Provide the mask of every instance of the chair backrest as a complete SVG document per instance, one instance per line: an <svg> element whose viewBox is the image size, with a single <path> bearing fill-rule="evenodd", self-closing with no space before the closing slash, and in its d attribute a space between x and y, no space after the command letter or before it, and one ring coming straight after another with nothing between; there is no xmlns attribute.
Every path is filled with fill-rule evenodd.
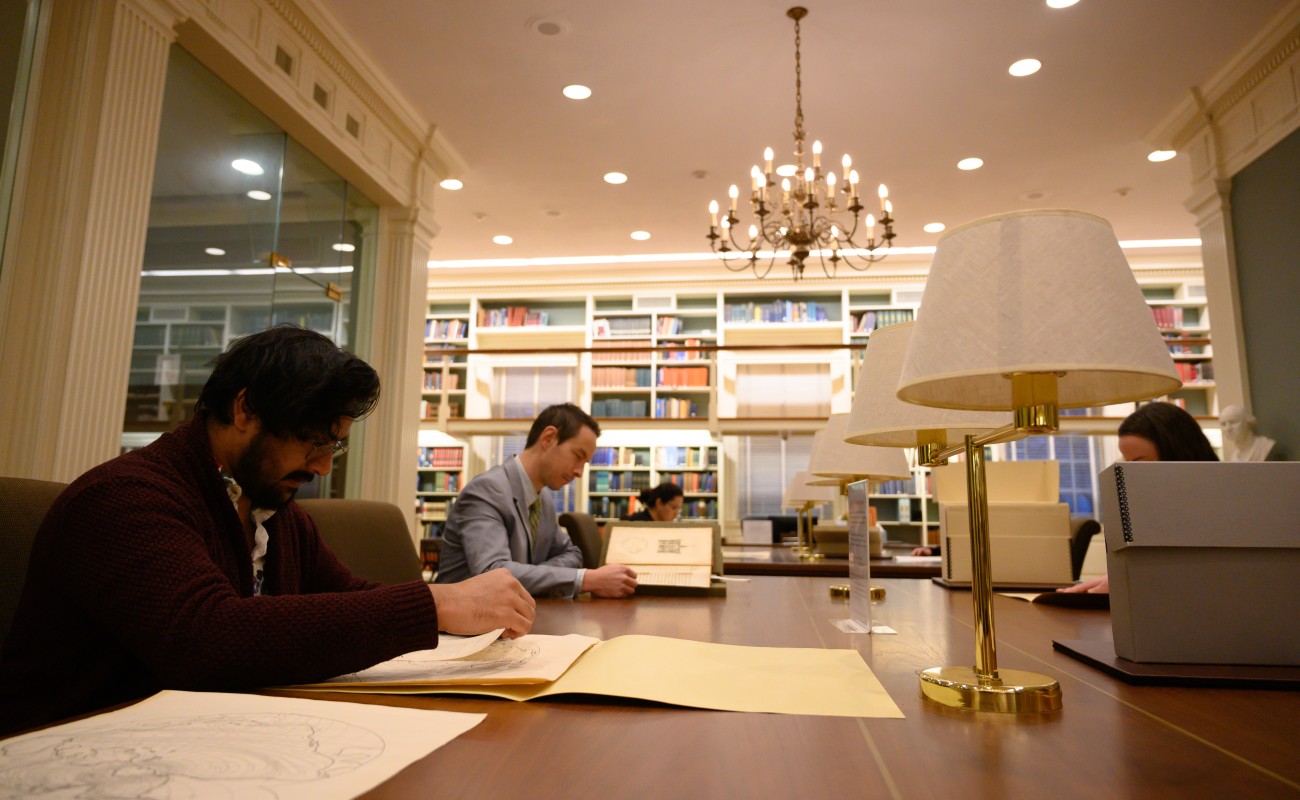
<svg viewBox="0 0 1300 800"><path fill-rule="evenodd" d="M324 542L354 574L375 582L390 584L422 579L421 561L410 533L405 515L397 506L387 502L341 499L310 499L297 502L313 519Z"/></svg>
<svg viewBox="0 0 1300 800"><path fill-rule="evenodd" d="M68 484L18 478L0 477L0 646L6 638L22 591L32 544L36 533L50 506Z"/></svg>
<svg viewBox="0 0 1300 800"><path fill-rule="evenodd" d="M1074 580L1079 580L1082 567L1092 539L1101 529L1101 525L1096 519L1080 518L1072 521L1071 544L1071 561Z"/></svg>
<svg viewBox="0 0 1300 800"><path fill-rule="evenodd" d="M603 544L595 518L590 514L579 512L564 512L559 517L559 523L565 528L573 542L577 545L582 553L584 567L588 569L594 569L600 566Z"/></svg>

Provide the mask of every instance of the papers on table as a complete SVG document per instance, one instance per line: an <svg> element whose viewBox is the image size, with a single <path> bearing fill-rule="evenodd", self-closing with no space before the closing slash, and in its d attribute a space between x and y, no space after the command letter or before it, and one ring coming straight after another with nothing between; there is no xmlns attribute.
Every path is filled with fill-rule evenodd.
<svg viewBox="0 0 1300 800"><path fill-rule="evenodd" d="M474 685L548 683L560 677L582 653L599 641L595 638L573 634L563 636L527 635L514 640L499 639L500 630L480 636L465 638L442 635L437 649L411 652L362 671L339 676L322 683L297 688L395 687L426 688L442 685L469 684Z"/></svg>
<svg viewBox="0 0 1300 800"><path fill-rule="evenodd" d="M199 800L254 796L287 800L355 797L385 781L405 767L477 725L486 715L238 694L165 691L130 707L0 741L0 797L181 797Z"/></svg>

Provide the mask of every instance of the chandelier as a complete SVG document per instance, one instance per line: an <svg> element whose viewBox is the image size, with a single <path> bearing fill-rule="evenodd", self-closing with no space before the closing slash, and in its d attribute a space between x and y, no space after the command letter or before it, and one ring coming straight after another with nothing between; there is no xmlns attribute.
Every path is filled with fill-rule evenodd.
<svg viewBox="0 0 1300 800"><path fill-rule="evenodd" d="M806 260L815 255L826 277L832 277L841 263L861 272L886 256L894 237L892 207L885 184L879 185L880 217L868 213L860 235L863 208L858 193L859 177L848 154L844 155L839 180L834 170L822 170L820 141L812 142L812 165L805 166L800 49L800 20L808 14L806 7L791 7L786 13L795 23L795 70L794 165L781 165L773 172L773 149L764 149L764 168L752 167L750 203L753 219L745 243L736 240L739 188L731 185L729 210L720 219L718 201L710 201L711 224L708 236L713 251L719 255L729 270L740 271L752 268L757 278L765 278L775 262L777 251L789 251L793 280L802 279ZM765 266L760 264L760 253L771 251ZM854 240L859 235L866 237L864 241Z"/></svg>

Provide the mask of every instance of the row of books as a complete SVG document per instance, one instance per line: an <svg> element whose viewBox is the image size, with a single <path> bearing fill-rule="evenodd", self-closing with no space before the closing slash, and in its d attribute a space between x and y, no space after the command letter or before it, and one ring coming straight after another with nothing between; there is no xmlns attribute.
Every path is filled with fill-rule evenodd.
<svg viewBox="0 0 1300 800"><path fill-rule="evenodd" d="M716 499L701 500L684 502L680 512L679 519L718 519L718 505Z"/></svg>
<svg viewBox="0 0 1300 800"><path fill-rule="evenodd" d="M699 408L697 402L684 398L657 398L654 405L655 409L654 417L660 419L684 419L695 418L699 416Z"/></svg>
<svg viewBox="0 0 1300 800"><path fill-rule="evenodd" d="M597 447L590 462L594 466L639 466L646 467L650 466L650 453L649 448L619 447Z"/></svg>
<svg viewBox="0 0 1300 800"><path fill-rule="evenodd" d="M913 479L888 480L886 481L873 485L873 493L881 495L912 495L916 494L916 485Z"/></svg>
<svg viewBox="0 0 1300 800"><path fill-rule="evenodd" d="M1181 380L1185 383L1194 383L1214 380L1214 371L1211 361L1203 362L1174 362Z"/></svg>
<svg viewBox="0 0 1300 800"><path fill-rule="evenodd" d="M439 417L439 402L436 400L422 400L420 406L421 419L424 421L437 421ZM450 402L448 405L448 417L454 419L459 419L464 417L463 403L459 402Z"/></svg>
<svg viewBox="0 0 1300 800"><path fill-rule="evenodd" d="M463 339L468 337L468 321L457 319L426 319L425 340Z"/></svg>
<svg viewBox="0 0 1300 800"><path fill-rule="evenodd" d="M599 492L640 491L650 487L650 474L646 472L613 472L606 470L594 470L589 473L588 486L589 490Z"/></svg>
<svg viewBox="0 0 1300 800"><path fill-rule="evenodd" d="M632 399L606 398L592 401L591 415L595 417L617 418L644 417L648 415L649 402L644 399Z"/></svg>
<svg viewBox="0 0 1300 800"><path fill-rule="evenodd" d="M708 351L694 350L685 350L675 351L661 351L660 356L661 360L683 361L707 360L709 356ZM695 338L688 338L681 341L681 344L688 347L696 347L704 344L701 339Z"/></svg>
<svg viewBox="0 0 1300 800"><path fill-rule="evenodd" d="M701 468L717 466L717 447L690 447L666 446L659 448L659 461L660 468Z"/></svg>
<svg viewBox="0 0 1300 800"><path fill-rule="evenodd" d="M651 321L649 316L641 317L624 317L602 318L592 319L593 335L597 337L610 336L624 336L649 335L651 331Z"/></svg>
<svg viewBox="0 0 1300 800"><path fill-rule="evenodd" d="M787 301L778 300L767 303L759 303L749 302L741 304L726 304L725 309L725 320L732 323L758 322L773 323L818 322L828 321L828 309L826 305L815 301Z"/></svg>
<svg viewBox="0 0 1300 800"><path fill-rule="evenodd" d="M1166 331L1162 334L1168 345L1171 354L1180 355L1202 355L1207 354L1206 346L1207 338L1203 335L1193 335L1183 332ZM1197 342L1193 344L1182 344L1184 340Z"/></svg>
<svg viewBox="0 0 1300 800"><path fill-rule="evenodd" d="M869 333L879 328L885 327L913 320L913 313L909 308L899 310L884 310L868 311L852 315L852 333Z"/></svg>
<svg viewBox="0 0 1300 800"><path fill-rule="evenodd" d="M480 309L478 313L478 326L483 327L509 327L532 326L544 326L548 324L549 317L548 312L531 310L523 306L509 306L504 308L492 309Z"/></svg>
<svg viewBox="0 0 1300 800"><path fill-rule="evenodd" d="M463 447L419 447L418 467L423 468L459 468L463 466Z"/></svg>
<svg viewBox="0 0 1300 800"><path fill-rule="evenodd" d="M417 514L423 520L433 519L437 520L444 519L456 499L452 498L440 499L418 498L416 505Z"/></svg>
<svg viewBox="0 0 1300 800"><path fill-rule="evenodd" d="M223 345L224 325L218 324L216 325L174 325L170 332L170 345L175 346L196 346L219 347Z"/></svg>
<svg viewBox="0 0 1300 800"><path fill-rule="evenodd" d="M418 492L458 493L462 475L458 472L441 472L421 473L418 480Z"/></svg>
<svg viewBox="0 0 1300 800"><path fill-rule="evenodd" d="M656 370L656 385L662 387L709 387L709 367L661 367Z"/></svg>
<svg viewBox="0 0 1300 800"><path fill-rule="evenodd" d="M596 518L616 519L628 516L629 512L630 498L602 497L589 499L588 508L588 513Z"/></svg>
<svg viewBox="0 0 1300 800"><path fill-rule="evenodd" d="M716 493L718 489L718 477L716 472L693 472L689 473L660 473L660 481L669 482L681 487L685 493Z"/></svg>
<svg viewBox="0 0 1300 800"><path fill-rule="evenodd" d="M652 353L648 350L628 350L614 349L632 346L649 348L653 345L650 339L645 340L615 341L605 341L597 340L592 342L593 348L592 359L593 363L610 363L645 362L650 360Z"/></svg>
<svg viewBox="0 0 1300 800"><path fill-rule="evenodd" d="M426 372L424 376L424 390L440 390L444 388L450 390L456 390L460 388L460 374L457 372L449 372L444 379L443 373L439 371Z"/></svg>
<svg viewBox="0 0 1300 800"><path fill-rule="evenodd" d="M651 373L649 367L593 367L591 371L591 386L599 388L624 388L647 387L651 386Z"/></svg>
<svg viewBox="0 0 1300 800"><path fill-rule="evenodd" d="M1151 308L1156 324L1160 328L1183 328L1185 321L1184 308L1179 306L1152 306ZM1199 325L1199 309L1193 309L1193 319L1188 319L1187 323L1194 327Z"/></svg>

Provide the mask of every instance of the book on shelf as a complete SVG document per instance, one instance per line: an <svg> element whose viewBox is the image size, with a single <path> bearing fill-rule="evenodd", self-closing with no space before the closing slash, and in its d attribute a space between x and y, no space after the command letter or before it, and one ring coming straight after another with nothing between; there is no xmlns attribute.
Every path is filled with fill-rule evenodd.
<svg viewBox="0 0 1300 800"><path fill-rule="evenodd" d="M596 388L648 388L650 384L650 367L593 367L591 371L592 386Z"/></svg>
<svg viewBox="0 0 1300 800"><path fill-rule="evenodd" d="M758 303L750 302L725 305L725 319L730 323L762 322L767 323L791 323L824 322L829 320L828 308L825 304L814 301L775 300L767 303Z"/></svg>
<svg viewBox="0 0 1300 800"><path fill-rule="evenodd" d="M685 398L662 398L655 399L654 417L658 419L693 419L699 417L699 407L695 401Z"/></svg>
<svg viewBox="0 0 1300 800"><path fill-rule="evenodd" d="M593 470L589 476L588 485L589 490L595 492L637 492L650 487L650 474L646 472L626 472L602 470Z"/></svg>
<svg viewBox="0 0 1300 800"><path fill-rule="evenodd" d="M463 448L457 447L420 447L418 466L422 468L459 468L463 466Z"/></svg>
<svg viewBox="0 0 1300 800"><path fill-rule="evenodd" d="M465 339L468 335L468 321L459 319L426 319L425 339L431 341L453 339Z"/></svg>
<svg viewBox="0 0 1300 800"><path fill-rule="evenodd" d="M604 340L596 340L592 342L593 351L592 358L593 363L645 362L650 360L651 353L648 349L643 351L619 349L631 346L638 347L651 348L651 340L620 340L616 341Z"/></svg>
<svg viewBox="0 0 1300 800"><path fill-rule="evenodd" d="M421 473L418 479L418 492L425 493L448 493L453 494L459 492L461 476L459 472L439 472Z"/></svg>
<svg viewBox="0 0 1300 800"><path fill-rule="evenodd" d="M506 306L508 307L490 309L484 308L479 310L478 317L478 323L480 327L505 327L544 326L548 324L549 316L547 312L536 310L531 310L524 306Z"/></svg>
<svg viewBox="0 0 1300 800"><path fill-rule="evenodd" d="M660 481L672 483L682 488L686 494L714 493L718 492L717 474L712 472L692 472L688 473L660 473Z"/></svg>
<svg viewBox="0 0 1300 800"><path fill-rule="evenodd" d="M616 519L628 516L629 512L629 498L623 497L610 497L605 496L597 498L590 498L588 504L588 513L594 517L608 519Z"/></svg>
<svg viewBox="0 0 1300 800"><path fill-rule="evenodd" d="M709 384L709 368L700 366L694 367L658 367L656 375L656 386L663 388L707 388Z"/></svg>
<svg viewBox="0 0 1300 800"><path fill-rule="evenodd" d="M650 467L650 459L649 448L619 447L597 447L590 462L591 466L605 466Z"/></svg>
<svg viewBox="0 0 1300 800"><path fill-rule="evenodd" d="M717 466L717 452L715 447L694 447L664 446L659 449L659 468L709 468Z"/></svg>
<svg viewBox="0 0 1300 800"><path fill-rule="evenodd" d="M852 322L851 332L857 334L869 333L879 328L885 327L913 320L913 312L909 309L886 309L884 310L871 310L853 314L851 318Z"/></svg>
<svg viewBox="0 0 1300 800"><path fill-rule="evenodd" d="M622 418L647 417L649 408L648 400L639 399L605 398L603 399L593 400L591 413L593 417Z"/></svg>

